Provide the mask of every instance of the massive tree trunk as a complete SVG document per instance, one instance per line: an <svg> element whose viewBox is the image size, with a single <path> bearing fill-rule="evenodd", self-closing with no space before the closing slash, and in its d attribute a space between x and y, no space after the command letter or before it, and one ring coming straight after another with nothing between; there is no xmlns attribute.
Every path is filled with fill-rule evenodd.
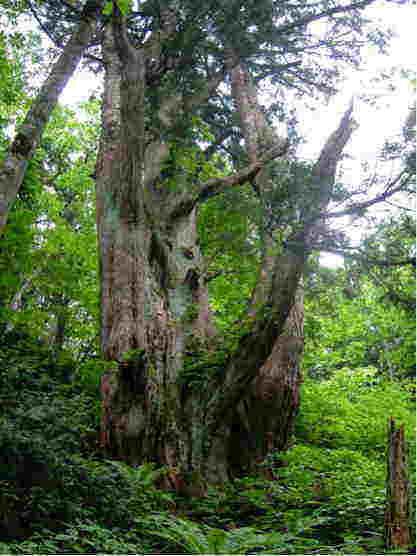
<svg viewBox="0 0 417 556"><path fill-rule="evenodd" d="M190 97L181 94L165 95L156 114L158 122L152 129L145 126L145 110L152 68L158 67L157 37L168 36L174 27L171 12L161 13L161 32L135 49L126 37L122 16L115 7L112 26L107 26L103 47L106 69L103 111L103 131L97 168L97 220L101 273L101 344L104 357L111 363L102 380L103 411L102 444L107 453L134 463L153 461L169 467L168 482L177 490L202 479L215 483L227 480L234 471L236 440L242 432L235 427L237 408L254 391L253 407L259 411L262 448L252 447L246 458L265 454L275 443L264 432L281 435L279 445L286 443L289 427L281 434L278 420L271 420L267 410L282 410L289 423L296 407L299 375L296 366L302 343L300 300L296 303L298 287L308 252L308 239L312 226L310 222L293 233L286 248L273 259L262 295L249 311L238 347L224 362L224 368L218 374L195 377L198 384L184 380L184 359L191 352L196 352L208 341L212 332L195 223L195 212L200 202L227 189L257 179L269 161L286 153L286 142L273 141L244 168L231 175L199 183L191 176L177 175L175 191L162 176L171 152L168 137L181 138L180 118L207 101L223 78L223 73L213 75L205 89ZM336 163L350 134L350 115L349 111L325 149ZM334 165L318 164L324 173L316 178L322 183L321 203L325 202L334 179ZM249 430L256 430L257 425L251 415ZM275 384L278 380L281 385L278 394ZM278 378L276 364L283 375Z"/></svg>
<svg viewBox="0 0 417 556"><path fill-rule="evenodd" d="M96 30L98 17L103 4L103 0L87 0L81 16L81 22L68 42L41 88L30 109L23 123L18 130L4 160L0 162L0 235L6 223L10 209L15 200L26 173L27 166L38 146L39 142L53 110L56 106L60 95L73 74Z"/></svg>

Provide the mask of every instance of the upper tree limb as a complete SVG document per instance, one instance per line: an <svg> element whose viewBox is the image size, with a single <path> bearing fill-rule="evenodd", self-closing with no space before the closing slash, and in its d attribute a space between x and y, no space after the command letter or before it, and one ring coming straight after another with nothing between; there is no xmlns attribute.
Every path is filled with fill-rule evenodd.
<svg viewBox="0 0 417 556"><path fill-rule="evenodd" d="M253 180L256 176L267 163L276 158L285 154L288 148L288 142L273 147L265 153L256 161L231 175L211 179L204 183L196 185L193 189L177 196L177 201L170 209L169 215L171 219L177 218L190 213L197 204L206 200L211 197L219 194L231 187L241 185L249 181Z"/></svg>

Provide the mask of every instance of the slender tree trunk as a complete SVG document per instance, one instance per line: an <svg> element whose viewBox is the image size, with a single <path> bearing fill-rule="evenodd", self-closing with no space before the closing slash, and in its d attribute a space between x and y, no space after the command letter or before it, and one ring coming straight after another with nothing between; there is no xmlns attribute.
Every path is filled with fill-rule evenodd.
<svg viewBox="0 0 417 556"><path fill-rule="evenodd" d="M391 418L389 424L388 439L387 462L387 498L385 516L385 544L387 549L400 549L407 550L411 544L410 519L410 487L408 478L406 458L406 443L404 433L404 425L396 426L395 421Z"/></svg>
<svg viewBox="0 0 417 556"><path fill-rule="evenodd" d="M55 324L51 332L48 342L51 348L53 360L57 361L64 345L66 328L68 321L68 307L70 299L63 295L59 295L54 299L55 311L54 309L55 317Z"/></svg>
<svg viewBox="0 0 417 556"><path fill-rule="evenodd" d="M19 289L15 294L9 304L9 309L15 312L19 312L22 311L24 304L24 295L32 286L33 281L36 276L40 273L42 269L41 268L35 270L30 276L24 279ZM14 326L13 321L8 321L4 332L9 332L13 330Z"/></svg>
<svg viewBox="0 0 417 556"><path fill-rule="evenodd" d="M7 220L10 209L15 200L25 175L27 166L38 146L41 137L53 110L57 104L59 97L75 70L96 29L97 19L103 4L103 0L88 0L81 15L81 21L77 29L69 40L57 61L54 65L49 76L42 86L25 119L18 131L3 161L0 162L0 233L2 232Z"/></svg>

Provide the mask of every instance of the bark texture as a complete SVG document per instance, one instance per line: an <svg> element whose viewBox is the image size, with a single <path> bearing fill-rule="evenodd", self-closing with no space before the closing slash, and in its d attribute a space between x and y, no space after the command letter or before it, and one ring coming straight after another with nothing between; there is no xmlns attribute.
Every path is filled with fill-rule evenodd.
<svg viewBox="0 0 417 556"><path fill-rule="evenodd" d="M406 453L407 455L406 443L404 433L404 425L396 426L395 421L391 418L389 424L388 439L387 462L387 499L385 515L385 543L387 549L402 549L407 550L411 544L410 517L410 487L407 470Z"/></svg>
<svg viewBox="0 0 417 556"><path fill-rule="evenodd" d="M187 469L189 456L187 421L181 403L179 374L183 366L183 356L187 344L197 337L201 343L214 333L207 308L207 290L200 272L201 257L197 243L196 216L192 198L186 205L188 210L178 210L174 216L169 216L182 193L160 188L157 179L170 151L163 139L152 138L147 141L143 125L143 95L139 89L145 85L143 70L148 50L132 49L124 34L120 13L115 25L107 27L103 48L106 62L106 72L103 111L103 132L97 171L97 219L101 272L101 290L102 350L106 360L114 362L114 368L104 375L102 382L103 404L102 446L111 454L135 462L151 460L168 465L172 469ZM162 125L171 123L168 109L162 108ZM174 470L169 479L175 488L179 488L178 478Z"/></svg>
<svg viewBox="0 0 417 556"><path fill-rule="evenodd" d="M0 234L6 224L10 208L15 200L26 173L27 166L38 146L41 137L53 110L56 106L60 95L74 72L95 32L97 24L97 19L104 4L104 0L88 0L81 15L81 21L77 29L69 40L40 90L29 111L23 123L18 130L4 160L0 162Z"/></svg>

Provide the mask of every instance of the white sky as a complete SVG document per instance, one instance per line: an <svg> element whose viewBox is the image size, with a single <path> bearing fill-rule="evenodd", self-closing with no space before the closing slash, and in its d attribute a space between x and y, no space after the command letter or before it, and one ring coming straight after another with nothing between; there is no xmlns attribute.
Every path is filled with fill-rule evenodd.
<svg viewBox="0 0 417 556"><path fill-rule="evenodd" d="M303 116L303 124L302 129L307 141L298 152L303 158L315 160L328 136L335 129L351 98L355 97L354 108L355 118L359 125L345 151L354 159L343 162L344 174L344 181L359 186L363 178L362 162L368 162L371 168L377 164L377 156L386 139L392 138L400 133L415 95L412 86L408 80L400 77L400 68L411 71L415 74L416 50L416 7L411 5L401 6L393 4L389 7L385 3L368 8L368 13L373 20L381 20L383 25L390 25L397 35L391 42L388 55L379 55L369 51L363 55L364 62L360 71L354 70L348 75L340 93L334 96L327 106L322 106L316 112L304 111ZM371 81L382 72L393 69L398 71L394 90L389 90L386 82L382 81L378 84ZM350 227L350 218L347 217L336 223L340 230L349 226L349 235L354 240L359 240L363 230ZM343 258L332 254L322 253L320 259L323 265L336 266L343 264ZM378 94L375 105L371 105L357 100L361 95Z"/></svg>

